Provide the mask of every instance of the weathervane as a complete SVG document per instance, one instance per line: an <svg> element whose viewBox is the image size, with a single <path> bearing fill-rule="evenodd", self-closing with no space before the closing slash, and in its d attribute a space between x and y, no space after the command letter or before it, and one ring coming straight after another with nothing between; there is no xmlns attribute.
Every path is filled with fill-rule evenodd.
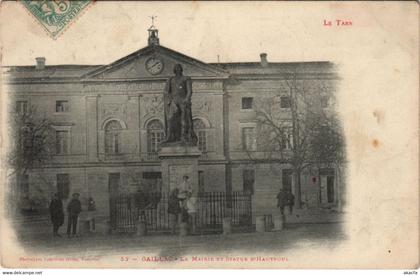
<svg viewBox="0 0 420 275"><path fill-rule="evenodd" d="M152 22L152 24L148 30L149 35L148 42L149 45L159 45L158 31L156 27L154 25L154 20L158 17L153 15L148 17L151 18Z"/></svg>
<svg viewBox="0 0 420 275"><path fill-rule="evenodd" d="M152 24L150 28L150 29L154 29L155 28L154 24L154 20L158 17L156 16L152 15L154 16L149 16L150 19L151 17L152 23Z"/></svg>

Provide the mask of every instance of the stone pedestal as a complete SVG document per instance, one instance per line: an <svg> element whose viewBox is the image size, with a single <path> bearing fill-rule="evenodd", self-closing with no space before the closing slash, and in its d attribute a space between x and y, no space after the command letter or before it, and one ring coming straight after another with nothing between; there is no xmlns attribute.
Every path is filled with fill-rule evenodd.
<svg viewBox="0 0 420 275"><path fill-rule="evenodd" d="M284 228L285 220L285 216L280 214L281 215L275 215L273 218L274 226L274 230L279 231L279 230L283 230Z"/></svg>
<svg viewBox="0 0 420 275"><path fill-rule="evenodd" d="M180 145L174 146L165 146L163 145L160 150L158 155L161 160L162 184L162 191L166 193L169 192L180 184L183 180L183 176L187 175L192 187L193 195L196 195L198 192L198 159L201 155L201 153L196 146L184 146Z"/></svg>
<svg viewBox="0 0 420 275"><path fill-rule="evenodd" d="M232 232L232 221L230 217L227 217L223 218L223 234L226 235L231 234Z"/></svg>
<svg viewBox="0 0 420 275"><path fill-rule="evenodd" d="M266 232L265 216L257 216L256 219L256 232L263 233L261 232Z"/></svg>

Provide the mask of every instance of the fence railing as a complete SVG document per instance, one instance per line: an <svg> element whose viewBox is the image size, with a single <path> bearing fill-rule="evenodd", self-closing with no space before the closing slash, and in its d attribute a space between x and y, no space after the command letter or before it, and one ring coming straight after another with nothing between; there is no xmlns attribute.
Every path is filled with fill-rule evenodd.
<svg viewBox="0 0 420 275"><path fill-rule="evenodd" d="M170 220L168 212L168 201L169 195L165 193L161 194L149 194L147 203L140 207L135 195L120 195L110 198L110 214L111 226L113 230L124 231L134 231L136 227L139 217L144 217L148 231L165 231L170 230ZM251 225L252 221L252 212L251 195L240 192L224 193L226 192L207 192L198 194L197 201L197 211L194 222L197 229L210 229L221 228L224 217L231 217L233 225Z"/></svg>

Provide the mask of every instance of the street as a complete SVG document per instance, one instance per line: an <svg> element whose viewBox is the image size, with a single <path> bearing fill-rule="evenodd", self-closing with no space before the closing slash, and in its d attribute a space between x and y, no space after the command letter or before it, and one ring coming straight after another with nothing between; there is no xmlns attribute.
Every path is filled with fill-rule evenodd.
<svg viewBox="0 0 420 275"><path fill-rule="evenodd" d="M321 224L297 224L289 225L282 231L259 233L255 232L247 233L236 233L228 235L216 234L189 236L182 237L177 235L161 234L152 234L145 236L138 236L126 233L107 235L92 234L70 238L66 236L53 238L50 233L45 231L30 235L26 230L24 235L19 236L20 242L28 252L44 253L57 256L61 254L68 256L72 255L80 257L93 255L100 256L120 255L139 252L148 254L159 253L157 255L176 256L206 253L227 253L240 250L251 253L255 252L262 253L276 251L283 251L301 246L309 247L322 245L332 247L339 243L346 238L343 229L344 223L325 223Z"/></svg>

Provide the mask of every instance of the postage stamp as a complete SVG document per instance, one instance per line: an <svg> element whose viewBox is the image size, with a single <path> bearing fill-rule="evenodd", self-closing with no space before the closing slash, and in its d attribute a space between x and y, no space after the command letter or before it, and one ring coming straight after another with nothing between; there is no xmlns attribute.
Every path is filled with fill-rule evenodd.
<svg viewBox="0 0 420 275"><path fill-rule="evenodd" d="M27 8L27 9L39 22L44 28L51 37L55 39L68 27L70 23L74 21L89 5L93 0L68 1L70 0L54 0L52 1L48 0L38 1L24 0L20 2Z"/></svg>

